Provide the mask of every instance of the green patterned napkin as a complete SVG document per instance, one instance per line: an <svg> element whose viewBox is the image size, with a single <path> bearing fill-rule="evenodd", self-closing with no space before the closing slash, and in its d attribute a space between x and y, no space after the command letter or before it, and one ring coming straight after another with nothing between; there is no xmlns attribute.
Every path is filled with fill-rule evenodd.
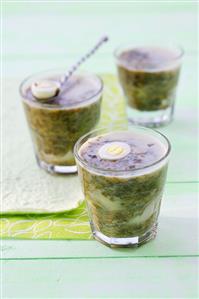
<svg viewBox="0 0 199 299"><path fill-rule="evenodd" d="M0 224L0 237L3 238L28 239L88 239L92 238L86 210L83 202L79 207L73 210L57 214L54 213L45 215L34 214L30 215L1 215ZM124 101L116 77L109 74L102 75L104 83L104 93L102 107L102 115L99 126L108 126L112 124L121 124L126 122L126 118ZM77 184L77 179L74 177L74 184Z"/></svg>
<svg viewBox="0 0 199 299"><path fill-rule="evenodd" d="M0 236L3 238L28 239L91 239L91 233L86 210L84 202L81 206L74 210L59 214L40 215L18 216L5 216L1 218L0 223Z"/></svg>

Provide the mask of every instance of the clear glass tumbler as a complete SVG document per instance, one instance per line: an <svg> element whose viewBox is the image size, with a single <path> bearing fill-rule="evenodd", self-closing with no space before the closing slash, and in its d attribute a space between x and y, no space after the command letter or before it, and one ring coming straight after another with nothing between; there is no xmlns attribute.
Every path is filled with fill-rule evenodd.
<svg viewBox="0 0 199 299"><path fill-rule="evenodd" d="M179 47L175 46L141 46L137 47L132 45L126 45L118 48L114 54L116 61L119 79L127 102L127 109L128 119L131 123L149 127L157 127L165 125L171 122L173 118L176 94L176 90L178 82L183 54L183 50Z"/></svg>
<svg viewBox="0 0 199 299"><path fill-rule="evenodd" d="M20 88L20 92L22 99L27 121L31 134L37 162L40 167L51 173L75 173L77 170L73 153L73 148L76 142L80 137L94 128L98 122L100 117L101 102L103 89L103 82L99 77L93 74L81 73L74 74L73 76L80 76L91 84L94 84L91 91L85 90L78 90L78 96L77 96L75 86L73 89L72 84L62 93L60 101L55 97L53 101L45 102L41 102L33 98L33 97L30 93L30 88L33 82L49 79L58 79L62 78L64 74L64 70L51 70L30 76L21 83ZM69 89L71 99L70 97L69 101L64 99ZM80 79L77 77L77 81ZM73 103L73 98L75 99Z"/></svg>
<svg viewBox="0 0 199 299"><path fill-rule="evenodd" d="M76 144L74 151L78 168L79 175L82 185L85 198L92 231L94 238L106 245L113 247L134 247L139 246L148 241L155 238L157 230L157 222L166 178L168 162L170 151L170 144L167 138L159 132L146 128L134 126L129 124L127 128L118 127L95 130L80 138ZM104 168L103 165L94 166L83 158L80 152L83 147L97 137L108 134L113 132L121 136L127 132L131 134L144 134L144 136L152 136L164 148L163 153L159 160L152 164L145 167L132 170L109 170Z"/></svg>

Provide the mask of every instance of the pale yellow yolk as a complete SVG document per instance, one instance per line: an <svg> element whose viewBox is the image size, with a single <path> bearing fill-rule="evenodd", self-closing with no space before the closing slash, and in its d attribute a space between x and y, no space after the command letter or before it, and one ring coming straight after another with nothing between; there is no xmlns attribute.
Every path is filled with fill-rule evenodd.
<svg viewBox="0 0 199 299"><path fill-rule="evenodd" d="M99 149L98 153L101 159L112 160L117 160L122 158L129 154L131 149L130 150L130 146L127 143L123 142L111 142L104 145Z"/></svg>
<svg viewBox="0 0 199 299"><path fill-rule="evenodd" d="M118 155L122 153L124 150L123 148L117 145L113 145L111 146L107 149L107 153L108 152L114 155Z"/></svg>

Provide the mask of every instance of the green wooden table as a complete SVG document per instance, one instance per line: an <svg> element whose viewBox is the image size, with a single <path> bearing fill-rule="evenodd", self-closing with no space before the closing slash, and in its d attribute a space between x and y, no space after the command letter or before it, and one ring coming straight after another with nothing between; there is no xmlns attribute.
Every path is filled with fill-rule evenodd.
<svg viewBox="0 0 199 299"><path fill-rule="evenodd" d="M118 2L83 2L69 3L56 1L30 2L11 1L5 0L3 4L3 67L2 74L7 82L19 82L29 74L41 70L69 65L73 61L102 35L106 32L110 37L110 42L100 50L97 57L88 62L86 69L97 72L115 72L112 50L120 43L131 41L137 43L149 43L157 41L161 43L174 42L183 46L186 54L184 60L178 95L174 122L161 130L171 141L173 149L166 188L160 216L159 233L155 240L137 249L110 249L93 240L84 241L56 240L45 241L39 240L1 240L1 267L2 273L1 298L149 298L197 298L199 295L197 287L198 281L198 222L197 218L198 198L197 135L197 70L196 65L198 52L197 45L197 4L191 1L185 2L176 1L170 2ZM8 132L3 128L3 141L20 133L13 129ZM12 153L17 160L20 149L13 144ZM22 115L15 115L13 111L7 111L13 114L13 128ZM3 105L6 111L6 92L3 96Z"/></svg>

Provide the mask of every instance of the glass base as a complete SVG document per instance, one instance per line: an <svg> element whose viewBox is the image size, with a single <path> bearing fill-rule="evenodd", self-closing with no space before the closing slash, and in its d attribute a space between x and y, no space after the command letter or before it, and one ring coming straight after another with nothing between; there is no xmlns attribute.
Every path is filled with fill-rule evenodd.
<svg viewBox="0 0 199 299"><path fill-rule="evenodd" d="M134 125L139 125L147 127L155 128L167 125L168 124L172 121L173 117L173 106L171 106L168 108L163 110L153 111L142 111L129 107L127 107L127 111L128 119L129 123L136 124Z"/></svg>
<svg viewBox="0 0 199 299"><path fill-rule="evenodd" d="M36 155L36 160L39 166L39 167L52 174L72 174L77 172L77 167L76 165L68 166L62 166L49 164L43 161L41 161Z"/></svg>
<svg viewBox="0 0 199 299"><path fill-rule="evenodd" d="M156 237L157 231L157 222L151 229L144 234L140 236L138 236L122 238L108 237L103 234L100 232L95 230L93 225L91 223L91 226L94 238L98 241L107 246L112 248L121 247L138 247L149 241L154 239Z"/></svg>

